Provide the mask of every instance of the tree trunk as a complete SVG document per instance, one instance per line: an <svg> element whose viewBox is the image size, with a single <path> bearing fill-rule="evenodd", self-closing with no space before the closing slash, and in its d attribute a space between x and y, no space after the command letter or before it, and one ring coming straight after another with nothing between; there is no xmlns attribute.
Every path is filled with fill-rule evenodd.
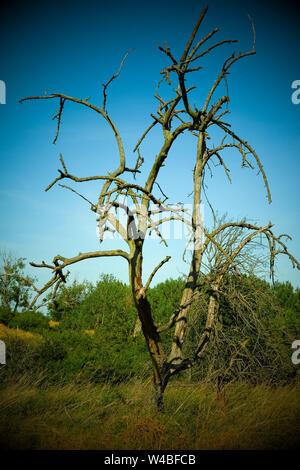
<svg viewBox="0 0 300 470"><path fill-rule="evenodd" d="M137 316L133 332L133 338L136 339L140 332L141 332L142 328L141 322L138 316Z"/></svg>
<svg viewBox="0 0 300 470"><path fill-rule="evenodd" d="M155 386L155 394L157 410L162 413L164 413L164 404L163 400L164 394L165 389L168 383L169 377L162 374L162 378L161 383Z"/></svg>
<svg viewBox="0 0 300 470"><path fill-rule="evenodd" d="M142 330L145 338L152 362L153 363L154 381L155 390L157 391L164 390L165 387L164 382L164 373L166 357L165 355L160 337L153 322L151 311L151 307L147 299L142 297L137 302L137 307L140 321L141 321Z"/></svg>
<svg viewBox="0 0 300 470"><path fill-rule="evenodd" d="M149 351L153 366L153 377L158 409L161 409L162 405L162 397L166 384L164 374L166 366L166 357L160 336L154 324L152 316L151 307L143 288L142 279L142 253L143 241L138 239L133 246L132 256L129 264L130 276L130 280L133 298L138 312L138 316L143 334Z"/></svg>

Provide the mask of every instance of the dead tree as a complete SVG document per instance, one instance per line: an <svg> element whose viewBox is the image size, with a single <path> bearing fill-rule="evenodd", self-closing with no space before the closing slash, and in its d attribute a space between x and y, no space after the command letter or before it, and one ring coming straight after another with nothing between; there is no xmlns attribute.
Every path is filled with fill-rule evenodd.
<svg viewBox="0 0 300 470"><path fill-rule="evenodd" d="M300 267L288 250L282 238L288 235L274 236L271 221L264 226L257 226L244 221L223 223L210 232L202 226L200 206L205 190L204 182L205 172L214 160L221 165L230 180L229 170L222 156L223 149L237 150L241 157L242 167L257 168L263 179L269 202L271 198L268 182L260 160L252 146L233 131L229 123L222 120L228 112L229 97L227 79L233 65L244 58L254 55L256 35L253 22L250 18L253 34L252 48L246 52L239 50L225 59L207 94L205 101L198 107L191 105L190 93L196 86L185 87L187 78L201 69L201 59L223 45L237 42L232 39L220 40L207 47L207 42L217 33L218 27L196 42L196 35L207 11L207 6L201 13L180 58L175 57L167 43L159 49L170 63L162 70L155 97L158 102L157 114L151 114L152 121L138 141L134 150L137 154L136 166L132 168L126 167L126 157L121 137L117 128L107 111L107 93L110 83L118 77L128 53L124 58L118 71L103 87L102 107L90 103L88 99L80 99L60 93L22 98L20 102L27 100L58 100L59 108L53 119L57 119L57 128L54 142L58 139L64 107L69 102L77 103L94 111L104 119L113 132L117 145L120 159L118 168L106 175L79 177L70 173L61 154L60 159L62 168L58 170L59 174L46 188L46 192L58 182L70 180L76 183L99 180L104 182L97 201L93 202L86 200L98 217L101 244L106 230L116 231L127 243L128 251L119 249L81 253L71 258L57 254L51 263L30 264L34 266L52 271L52 278L39 292L43 292L49 287L65 281L64 271L68 266L90 258L111 257L123 257L128 264L131 290L141 324L142 331L153 363L154 381L158 407L161 408L164 390L172 376L191 367L200 360L209 342L213 326L218 316L220 289L225 274L233 267L243 248L257 237L263 236L267 242L270 254L270 266L272 276L275 256L280 253L287 255L294 266ZM143 250L147 232L155 230L165 243L159 227L169 220L179 220L184 224L190 224L192 252L189 270L180 303L166 324L158 325L154 323L151 307L147 297L147 291L155 274L171 257L166 257L155 268L147 281L143 283ZM189 222L181 206L167 204L165 194L161 189L159 197L155 195L155 184L160 170L165 164L169 153L177 138L185 132L190 132L195 138L195 146L191 221ZM196 297L204 293L210 294L205 328L194 353L189 357L184 357L183 348L190 307ZM143 160L140 150L144 140L154 126L159 126L163 134L163 143L155 158L144 185L136 184L134 176L141 171ZM199 276L206 251L213 245L221 254L223 258L208 286L199 284ZM245 236L233 250L224 250L218 242L219 234L234 226L243 230ZM177 87L171 88L173 95L166 100L160 95L160 85L165 80L171 87L171 80L176 81ZM217 146L209 145L209 132L213 127L223 132L223 138ZM165 332L174 329L172 346L169 352L165 350L162 339ZM154 211L150 207L151 203L155 204L159 212L165 214L158 222L153 219ZM121 210L126 216L126 224L120 222L111 208ZM126 196L134 208L122 203L119 196ZM217 97L217 93L222 89L225 84L226 94ZM69 186L59 184L63 187L83 196Z"/></svg>

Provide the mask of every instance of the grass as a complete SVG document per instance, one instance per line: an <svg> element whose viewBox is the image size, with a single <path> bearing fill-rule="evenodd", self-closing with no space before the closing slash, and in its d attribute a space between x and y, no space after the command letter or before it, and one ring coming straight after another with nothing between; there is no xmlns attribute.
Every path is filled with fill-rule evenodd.
<svg viewBox="0 0 300 470"><path fill-rule="evenodd" d="M20 338L30 343L31 342L35 343L41 340L42 336L38 334L25 331L21 329L13 329L6 326L2 323L0 323L0 339L5 339L7 336L11 336Z"/></svg>
<svg viewBox="0 0 300 470"><path fill-rule="evenodd" d="M297 449L300 439L300 414L299 385L291 385L272 387L261 385L254 387L242 383L229 385L220 398L209 385L200 383L188 385L173 382L167 389L165 395L165 413L161 414L156 411L149 380L144 382L136 381L116 386L84 384L72 384L47 388L37 381L33 384L24 376L16 382L7 382L0 391L0 440L2 448L17 449L102 449L106 450L133 449L147 449L151 450L180 449L194 450L203 449Z"/></svg>

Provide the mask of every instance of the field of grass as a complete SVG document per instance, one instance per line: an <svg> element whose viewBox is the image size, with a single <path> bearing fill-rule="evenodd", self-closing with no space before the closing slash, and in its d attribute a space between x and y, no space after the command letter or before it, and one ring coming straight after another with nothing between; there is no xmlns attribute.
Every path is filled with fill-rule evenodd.
<svg viewBox="0 0 300 470"><path fill-rule="evenodd" d="M123 449L148 450L181 449L190 450L209 449L293 449L299 446L300 436L300 414L299 385L269 387L265 385L251 387L246 384L233 384L228 386L220 398L209 385L200 383L187 385L171 383L165 394L165 414L157 413L153 399L150 381L141 382L137 381L119 385L72 384L61 386L45 387L37 382L33 384L24 376L16 382L2 384L0 392L0 438L1 448L16 449L89 449L118 450Z"/></svg>

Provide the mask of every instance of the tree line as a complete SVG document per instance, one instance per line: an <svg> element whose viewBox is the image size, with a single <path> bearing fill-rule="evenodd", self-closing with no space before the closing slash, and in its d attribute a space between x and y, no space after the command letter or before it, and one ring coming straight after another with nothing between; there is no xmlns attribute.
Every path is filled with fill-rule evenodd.
<svg viewBox="0 0 300 470"><path fill-rule="evenodd" d="M145 378L151 374L151 364L141 332L137 328L137 310L132 298L129 286L110 275L102 275L96 283L74 281L61 287L54 299L50 300L44 313L25 309L30 305L30 294L27 286L13 276L5 284L1 275L1 292L0 323L8 327L5 341L7 345L7 366L1 368L2 380L9 375L21 375L26 373L34 377L42 373L46 382L83 381L118 383L133 377ZM264 382L277 383L293 381L297 374L297 367L291 363L291 344L300 334L300 289L294 289L289 282L271 284L251 274L238 275L230 273L224 281L220 309L221 313L212 333L212 339L202 360L192 371L183 372L178 379L193 381L206 380L220 388L232 381L243 380L253 384ZM167 320L178 304L185 280L180 278L167 280L149 289L149 299L155 321L162 322ZM189 354L197 343L205 325L209 293L194 301L191 307L190 322L186 332L185 353ZM166 336L166 348L172 348L172 335L169 331ZM24 331L32 333L31 339L11 333ZM14 266L22 273L23 260L15 260ZM201 282L206 282L203 275Z"/></svg>

